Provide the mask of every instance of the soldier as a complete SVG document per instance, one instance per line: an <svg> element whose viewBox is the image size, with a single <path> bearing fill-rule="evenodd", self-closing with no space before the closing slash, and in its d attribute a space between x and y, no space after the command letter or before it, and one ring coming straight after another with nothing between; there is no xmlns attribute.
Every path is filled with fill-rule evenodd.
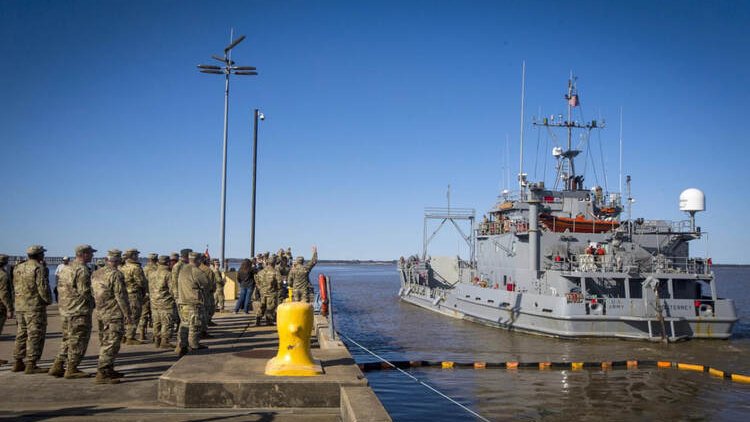
<svg viewBox="0 0 750 422"><path fill-rule="evenodd" d="M158 254L154 253L149 253L147 256L147 262L143 267L143 272L147 279L149 279L149 272L153 270L154 272L158 267Z"/></svg>
<svg viewBox="0 0 750 422"><path fill-rule="evenodd" d="M171 267L171 281L170 288L175 301L175 305L173 315L175 326L179 326L180 319L179 308L177 304L179 296L178 281L179 272L184 265L188 263L188 256L192 249L182 249L177 257L178 258Z"/></svg>
<svg viewBox="0 0 750 422"><path fill-rule="evenodd" d="M318 256L316 246L312 246L312 259L307 263L304 262L304 258L298 255L295 259L295 263L290 271L288 280L293 292L292 300L296 301L309 302L309 291L310 285L309 275L313 267L316 265Z"/></svg>
<svg viewBox="0 0 750 422"><path fill-rule="evenodd" d="M212 314L211 309L216 307L213 304L213 294L215 291L215 284L214 275L210 268L206 263L206 257L201 255L198 267L205 276L203 280L205 284L201 286L203 305L201 318L201 338L211 338L212 336L208 334L207 329L208 326L214 324L210 321Z"/></svg>
<svg viewBox="0 0 750 422"><path fill-rule="evenodd" d="M55 274L55 280L58 280L61 272L68 268L70 263L70 259L67 255L62 258L62 263L56 267ZM56 283L53 292L53 300L59 303L58 284L60 283Z"/></svg>
<svg viewBox="0 0 750 422"><path fill-rule="evenodd" d="M106 262L105 260L100 258L99 260L98 258L95 264L95 270L97 270L106 266Z"/></svg>
<svg viewBox="0 0 750 422"><path fill-rule="evenodd" d="M170 272L174 266L179 260L180 258L179 253L173 252L175 253L170 254L169 266Z"/></svg>
<svg viewBox="0 0 750 422"><path fill-rule="evenodd" d="M174 345L169 343L174 323L173 313L175 301L170 289L171 279L171 272L169 268L169 257L163 255L158 258L158 264L156 269L152 271L149 279L150 297L153 319L154 343L158 348L167 349L171 349L175 347Z"/></svg>
<svg viewBox="0 0 750 422"><path fill-rule="evenodd" d="M58 377L63 376L67 379L89 377L87 373L78 370L78 366L86 351L90 337L92 325L92 314L94 306L94 300L91 289L91 272L87 265L92 260L95 249L89 245L80 245L75 250L75 261L60 272L57 280L59 296L58 301L60 314L62 318L62 339L59 353L48 373L53 376ZM62 370L67 360L67 365L65 371Z"/></svg>
<svg viewBox="0 0 750 422"><path fill-rule="evenodd" d="M286 255L283 249L280 249L277 255L276 266L277 270L281 276L281 281L279 285L277 300L277 304L282 303L289 297L289 292L288 287L289 285L287 276L288 276L291 263L287 261Z"/></svg>
<svg viewBox="0 0 750 422"><path fill-rule="evenodd" d="M126 324L126 345L138 345L143 343L135 339L136 331L137 326L141 320L142 307L146 289L148 288L146 279L138 259L139 251L136 249L128 249L124 255L126 263L119 269L123 274L127 291L129 304L131 308L132 323ZM141 332L141 339L145 339L145 328Z"/></svg>
<svg viewBox="0 0 750 422"><path fill-rule="evenodd" d="M117 268L121 260L121 251L115 249L108 251L107 265L92 274L92 285L97 312L97 319L100 342L100 347L96 378L96 384L118 383L123 374L114 370L114 364L115 358L119 351L124 331L124 324L129 324L133 321L123 274Z"/></svg>
<svg viewBox="0 0 750 422"><path fill-rule="evenodd" d="M2 332L6 318L11 319L14 317L14 305L12 297L12 288L10 278L6 272L5 268L8 262L8 256L4 254L0 254L0 334ZM0 358L0 365L5 365L8 361Z"/></svg>
<svg viewBox="0 0 750 422"><path fill-rule="evenodd" d="M177 301L180 318L180 323L178 331L178 341L176 351L180 357L189 351L206 348L206 346L199 344L199 336L201 328L201 315L203 311L203 300L202 287L208 284L204 274L198 267L200 263L202 255L195 252L189 252L189 262L183 265L180 270L177 284L178 288L178 297Z"/></svg>
<svg viewBox="0 0 750 422"><path fill-rule="evenodd" d="M48 371L36 366L42 354L46 334L47 318L46 308L52 301L51 292L48 280L48 272L43 264L45 249L39 245L32 245L27 250L28 260L16 265L13 274L13 283L15 294L15 301L14 306L16 313L18 328L15 344L13 372L25 371L26 374L45 373ZM26 362L22 361L26 356Z"/></svg>
<svg viewBox="0 0 750 422"><path fill-rule="evenodd" d="M180 258L173 266L171 271L172 283L173 296L175 297L175 300L178 300L179 291L178 287L178 283L179 273L182 267L189 262L189 255L192 251L192 249L182 249L180 252Z"/></svg>
<svg viewBox="0 0 750 422"><path fill-rule="evenodd" d="M151 304L149 295L150 291L148 284L150 281L149 275L156 270L158 254L154 253L149 253L147 259L147 263L143 266L143 270L146 281L146 286L144 290L144 294L141 318L139 322L139 338L141 341L145 341L148 327L152 326L153 321L151 309ZM155 337L153 342L158 344Z"/></svg>
<svg viewBox="0 0 750 422"><path fill-rule="evenodd" d="M274 319L273 317L276 306L276 302L279 286L281 282L281 276L276 267L276 261L275 256L270 256L263 269L255 275L256 286L259 292L260 298L260 303L256 315L256 326L260 326L261 317L265 316L267 325L273 323Z"/></svg>
<svg viewBox="0 0 750 422"><path fill-rule="evenodd" d="M217 312L223 313L225 304L224 288L226 281L223 276L219 267L219 259L212 259L212 270L214 273L217 285L216 286L216 291L214 295L215 308Z"/></svg>

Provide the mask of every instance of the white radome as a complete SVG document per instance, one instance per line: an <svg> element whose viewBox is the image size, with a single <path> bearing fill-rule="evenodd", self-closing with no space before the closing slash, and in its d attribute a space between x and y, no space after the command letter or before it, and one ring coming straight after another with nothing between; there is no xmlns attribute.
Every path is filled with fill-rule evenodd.
<svg viewBox="0 0 750 422"><path fill-rule="evenodd" d="M681 211L692 212L705 211L705 194L701 190L694 188L688 188L681 193L679 199L680 209Z"/></svg>

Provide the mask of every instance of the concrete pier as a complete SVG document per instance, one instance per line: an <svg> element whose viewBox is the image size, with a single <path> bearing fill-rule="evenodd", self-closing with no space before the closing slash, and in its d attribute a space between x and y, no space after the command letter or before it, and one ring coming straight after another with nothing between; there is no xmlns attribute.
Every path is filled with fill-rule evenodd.
<svg viewBox="0 0 750 422"><path fill-rule="evenodd" d="M31 375L12 373L10 363L0 367L0 417L18 420L78 420L85 417L106 421L132 420L155 421L204 420L210 419L264 421L389 421L390 417L367 384L366 380L341 342L329 339L325 320L316 317L312 351L314 358L321 361L325 374L314 377L271 377L263 374L264 363L275 355L278 339L274 326L255 327L249 314L217 313L213 319L218 325L209 329L212 338L201 341L210 348L178 359L174 351L157 349L151 344L122 346L115 368L126 374L121 383L114 385L96 385L92 378L68 380L43 374ZM49 318L46 343L40 366L48 369L58 351L61 337L59 313L54 305L48 308ZM17 321L8 320L0 338L0 358L11 361ZM80 366L81 370L95 374L98 353L98 334L94 328L86 355Z"/></svg>

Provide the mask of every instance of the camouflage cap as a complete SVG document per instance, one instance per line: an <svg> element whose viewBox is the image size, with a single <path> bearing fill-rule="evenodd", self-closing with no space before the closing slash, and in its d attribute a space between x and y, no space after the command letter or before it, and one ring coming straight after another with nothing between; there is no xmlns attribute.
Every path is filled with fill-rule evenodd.
<svg viewBox="0 0 750 422"><path fill-rule="evenodd" d="M276 262L276 256L274 255L272 256L268 259L268 263L271 265L274 265Z"/></svg>
<svg viewBox="0 0 750 422"><path fill-rule="evenodd" d="M158 263L166 265L167 264L170 262L170 257L165 255L160 255L162 256L158 256Z"/></svg>
<svg viewBox="0 0 750 422"><path fill-rule="evenodd" d="M189 252L188 257L190 259L197 259L203 254L201 254L197 252L191 252L193 251Z"/></svg>
<svg viewBox="0 0 750 422"><path fill-rule="evenodd" d="M71 259L67 256L64 256L62 259L63 262L67 262Z"/></svg>
<svg viewBox="0 0 750 422"><path fill-rule="evenodd" d="M87 244L83 244L78 246L75 249L75 253L78 254L86 252L90 252L93 253L98 251L91 246L92 245ZM68 257L63 258L64 259Z"/></svg>
<svg viewBox="0 0 750 422"><path fill-rule="evenodd" d="M122 257L122 253L123 252L118 249L112 249L108 251L107 258L110 260L120 260Z"/></svg>
<svg viewBox="0 0 750 422"><path fill-rule="evenodd" d="M214 263L219 263L219 259L217 258L215 258L210 261Z"/></svg>
<svg viewBox="0 0 750 422"><path fill-rule="evenodd" d="M7 264L8 260L8 255L2 254L0 254L0 265L4 265Z"/></svg>
<svg viewBox="0 0 750 422"><path fill-rule="evenodd" d="M134 248L130 248L132 249L129 249L124 252L124 256L129 257L133 256L137 256L140 252L136 249Z"/></svg>
<svg viewBox="0 0 750 422"><path fill-rule="evenodd" d="M32 245L27 248L26 253L29 255L33 255L40 254L46 252L46 250L43 246L39 245Z"/></svg>
<svg viewBox="0 0 750 422"><path fill-rule="evenodd" d="M193 252L193 250L189 248L185 248L187 249L181 249L180 252L180 256L183 257L189 257L189 254Z"/></svg>
<svg viewBox="0 0 750 422"><path fill-rule="evenodd" d="M304 262L304 258L301 256L297 256L294 260L295 262L300 263Z"/></svg>
<svg viewBox="0 0 750 422"><path fill-rule="evenodd" d="M174 252L174 254L173 252L170 256L170 258L173 260L179 260L180 257L179 253Z"/></svg>
<svg viewBox="0 0 750 422"><path fill-rule="evenodd" d="M158 256L158 254L156 253L149 253L147 256L149 260L157 260Z"/></svg>

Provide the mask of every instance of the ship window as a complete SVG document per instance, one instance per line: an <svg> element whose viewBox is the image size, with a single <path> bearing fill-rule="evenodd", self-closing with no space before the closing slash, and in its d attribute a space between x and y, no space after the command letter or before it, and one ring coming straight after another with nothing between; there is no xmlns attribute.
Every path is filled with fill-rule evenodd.
<svg viewBox="0 0 750 422"><path fill-rule="evenodd" d="M507 285L507 275L503 275L503 284L504 286Z"/></svg>
<svg viewBox="0 0 750 422"><path fill-rule="evenodd" d="M630 295L631 299L638 299L643 297L642 292L642 286L641 281L643 280L631 280L633 279L629 280L630 284Z"/></svg>

